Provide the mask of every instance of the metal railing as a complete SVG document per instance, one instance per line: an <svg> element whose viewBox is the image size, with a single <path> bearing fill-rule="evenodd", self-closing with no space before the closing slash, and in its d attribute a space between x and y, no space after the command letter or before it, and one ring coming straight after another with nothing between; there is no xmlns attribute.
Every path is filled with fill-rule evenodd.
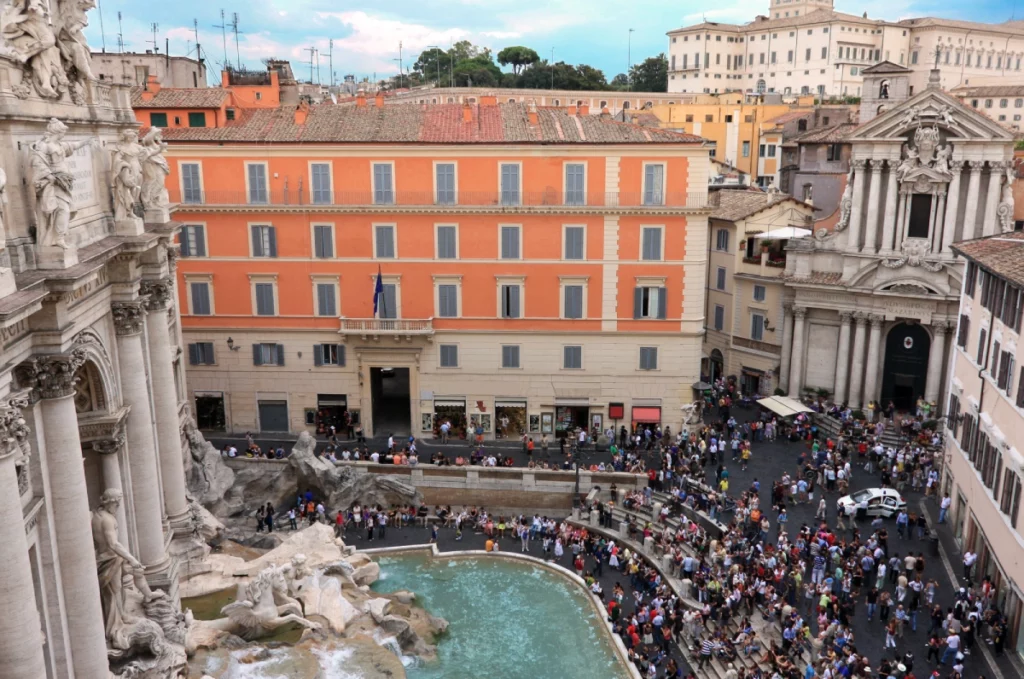
<svg viewBox="0 0 1024 679"><path fill-rule="evenodd" d="M364 319L340 318L340 332L345 334L433 334L432 319L380 319L376 318Z"/></svg>

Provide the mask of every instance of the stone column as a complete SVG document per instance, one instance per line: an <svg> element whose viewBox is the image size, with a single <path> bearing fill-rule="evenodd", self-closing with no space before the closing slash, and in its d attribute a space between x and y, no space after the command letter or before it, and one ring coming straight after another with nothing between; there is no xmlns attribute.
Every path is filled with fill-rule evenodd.
<svg viewBox="0 0 1024 679"><path fill-rule="evenodd" d="M889 166L885 206L883 220L882 240L879 251L884 254L893 251L894 247L893 243L896 227L898 204L901 197L899 193L895 170L891 160Z"/></svg>
<svg viewBox="0 0 1024 679"><path fill-rule="evenodd" d="M1001 194L1002 181L1004 176L1005 164L1001 162L989 162L989 178L986 201L982 221L982 236L996 235L1001 231L997 217L997 211Z"/></svg>
<svg viewBox="0 0 1024 679"><path fill-rule="evenodd" d="M850 388L848 401L851 407L858 408L862 405L862 389L864 374L864 362L866 326L867 315L862 312L854 312L854 318L857 324L854 333L852 358L850 372Z"/></svg>
<svg viewBox="0 0 1024 679"><path fill-rule="evenodd" d="M944 224L941 242L941 252L950 252L950 246L954 240L957 223L957 218L959 206L960 186L963 163L959 161L951 161L950 166L952 177L948 188Z"/></svg>
<svg viewBox="0 0 1024 679"><path fill-rule="evenodd" d="M169 279L143 281L141 293L148 295L146 325L149 344L149 353L160 467L166 513L175 532L184 535L190 534L189 517L186 493L178 407L178 398L173 364L172 345L168 323L168 309L173 300L173 280Z"/></svg>
<svg viewBox="0 0 1024 679"><path fill-rule="evenodd" d="M864 200L865 183L867 168L867 160L853 160L852 164L855 170L854 179L854 188L852 196L852 203L850 216L848 249L853 252L859 251L862 232L863 221L862 208Z"/></svg>
<svg viewBox="0 0 1024 679"><path fill-rule="evenodd" d="M884 161L880 160L867 161L870 168L870 177L868 197L867 216L864 232L864 243L863 252L876 252L879 237L878 228L878 214L880 198L882 169Z"/></svg>
<svg viewBox="0 0 1024 679"><path fill-rule="evenodd" d="M907 211L907 203L908 199L907 194L902 193L898 193L897 203L898 205L898 212L895 227L895 240L893 249L896 253L902 251L902 244L904 239L906 215Z"/></svg>
<svg viewBox="0 0 1024 679"><path fill-rule="evenodd" d="M976 228L979 199L981 171L984 165L984 161L968 161L970 171L969 180L961 240L969 240L981 236L981 230Z"/></svg>
<svg viewBox="0 0 1024 679"><path fill-rule="evenodd" d="M146 568L147 574L163 569L167 565L168 557L164 546L163 517L157 468L158 461L155 448L142 334L145 312L142 301L114 303L112 310L116 333L121 382L124 402L131 408L127 418L127 440L129 452L129 463L139 547L139 559Z"/></svg>
<svg viewBox="0 0 1024 679"><path fill-rule="evenodd" d="M788 389L788 393L791 397L798 398L802 387L801 381L804 359L804 344L806 307L793 306L794 325L792 339L792 351Z"/></svg>
<svg viewBox="0 0 1024 679"><path fill-rule="evenodd" d="M126 441L125 432L117 432L112 438L93 442L92 447L100 456L103 478L103 489L118 489L127 497L123 483L120 465L118 456ZM130 545L128 533L128 522L126 516L125 503L121 502L118 507L117 514L118 529L120 542L124 545Z"/></svg>
<svg viewBox="0 0 1024 679"><path fill-rule="evenodd" d="M869 317L870 323L870 331L867 358L865 370L864 390L860 405L866 405L877 398L877 379L879 372L881 360L880 351L881 325L885 317L872 313Z"/></svg>
<svg viewBox="0 0 1024 679"><path fill-rule="evenodd" d="M109 676L104 621L91 527L91 516L74 400L75 371L86 361L85 351L79 349L67 354L35 356L19 366L17 371L20 384L32 388L34 397L42 399L39 408L48 461L47 468L49 483L47 506L52 515L61 582L65 604L70 649L76 676L89 679ZM18 676L43 676L19 672ZM8 617L10 609L3 609L3 617ZM19 521L18 529L24 531Z"/></svg>
<svg viewBox="0 0 1024 679"><path fill-rule="evenodd" d="M779 374L780 380L779 388L788 393L789 377L791 361L792 341L794 322L791 303L784 306L784 317L783 334L781 339L782 351L781 361Z"/></svg>
<svg viewBox="0 0 1024 679"><path fill-rule="evenodd" d="M0 580L0 676L41 678L46 676L41 621L36 601L28 543L26 538L16 464L29 451L27 440L29 434L20 408L28 405L27 399L13 399L0 406L0 543L3 547L4 565Z"/></svg>
<svg viewBox="0 0 1024 679"><path fill-rule="evenodd" d="M945 364L945 347L948 333L951 327L951 323L944 321L933 323L933 335L928 362L926 387L924 396L926 401L936 403L941 406L938 400L943 392L941 391L943 369Z"/></svg>
<svg viewBox="0 0 1024 679"><path fill-rule="evenodd" d="M941 251L941 247L942 231L944 227L944 222L946 199L946 194L942 193L938 197L933 220L931 236L931 252L936 254Z"/></svg>
<svg viewBox="0 0 1024 679"><path fill-rule="evenodd" d="M840 329L836 369L834 401L840 405L847 400L847 383L850 359L849 355L851 322L854 313L850 311L841 311L839 314L841 322Z"/></svg>

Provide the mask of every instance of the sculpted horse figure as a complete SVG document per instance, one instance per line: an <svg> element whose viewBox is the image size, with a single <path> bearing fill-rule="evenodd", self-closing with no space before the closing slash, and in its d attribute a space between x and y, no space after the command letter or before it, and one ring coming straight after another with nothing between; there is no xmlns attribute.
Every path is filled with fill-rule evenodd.
<svg viewBox="0 0 1024 679"><path fill-rule="evenodd" d="M258 639L271 634L280 627L289 623L296 623L313 630L320 630L320 624L306 619L303 615L301 604L287 594L288 586L284 573L286 567L272 566L263 570L247 585L239 585L238 599L222 608L221 612L225 617L212 621L202 622L204 626L229 632L250 641Z"/></svg>

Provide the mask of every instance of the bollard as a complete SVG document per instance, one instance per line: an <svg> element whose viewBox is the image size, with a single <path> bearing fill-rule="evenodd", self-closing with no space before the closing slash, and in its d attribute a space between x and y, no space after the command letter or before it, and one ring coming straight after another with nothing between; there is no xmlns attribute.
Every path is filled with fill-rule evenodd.
<svg viewBox="0 0 1024 679"><path fill-rule="evenodd" d="M654 538L651 536L649 536L644 539L643 546L644 551L648 553L648 554L653 553L654 542Z"/></svg>
<svg viewBox="0 0 1024 679"><path fill-rule="evenodd" d="M673 565L673 561L671 553L667 553L662 556L662 564L664 569L666 573L670 573Z"/></svg>
<svg viewBox="0 0 1024 679"><path fill-rule="evenodd" d="M590 511L590 523L597 525L599 524L599 511L595 509Z"/></svg>
<svg viewBox="0 0 1024 679"><path fill-rule="evenodd" d="M628 534L628 523L625 521L621 521L619 525L619 532L621 536L626 537Z"/></svg>
<svg viewBox="0 0 1024 679"><path fill-rule="evenodd" d="M579 521L581 513L580 514L580 509L577 507L572 509L572 517L575 521Z"/></svg>
<svg viewBox="0 0 1024 679"><path fill-rule="evenodd" d="M626 490L622 488L616 488L617 500L617 504L621 506L623 504L626 497Z"/></svg>
<svg viewBox="0 0 1024 679"><path fill-rule="evenodd" d="M664 505L660 502L654 502L652 509L652 521L658 521L660 517L661 511Z"/></svg>

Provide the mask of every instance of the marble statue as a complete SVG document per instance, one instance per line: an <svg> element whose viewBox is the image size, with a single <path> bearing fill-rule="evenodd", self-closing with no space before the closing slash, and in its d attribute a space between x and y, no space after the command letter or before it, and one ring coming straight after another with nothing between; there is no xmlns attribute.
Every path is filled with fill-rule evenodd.
<svg viewBox="0 0 1024 679"><path fill-rule="evenodd" d="M62 57L66 63L66 71L74 70L78 80L95 79L91 70L90 50L83 32L88 23L87 12L96 6L95 0L60 0L59 5L60 22L61 26L57 35L57 42Z"/></svg>
<svg viewBox="0 0 1024 679"><path fill-rule="evenodd" d="M7 178L4 170L0 167L0 252L4 251L6 244L6 235L5 224L7 199L6 190L6 186Z"/></svg>
<svg viewBox="0 0 1024 679"><path fill-rule="evenodd" d="M896 170L896 177L898 181L902 181L908 173L919 166L920 162L920 156L917 150L905 143L904 148L906 156Z"/></svg>
<svg viewBox="0 0 1024 679"><path fill-rule="evenodd" d="M204 627L226 631L248 640L255 640L271 634L280 627L289 623L296 623L313 630L320 630L320 625L303 617L302 605L287 594L289 588L285 572L288 566L269 566L263 570L246 586L239 585L237 600L223 607L221 612L225 617L210 621L201 621Z"/></svg>
<svg viewBox="0 0 1024 679"><path fill-rule="evenodd" d="M95 140L89 139L74 143L62 141L68 128L56 118L51 118L43 138L31 145L30 162L36 197L37 246L53 246L65 249L69 247L66 241L70 220L74 212L72 194L75 180L68 169L66 158L79 149L95 144Z"/></svg>
<svg viewBox="0 0 1024 679"><path fill-rule="evenodd" d="M24 99L31 94L33 87L39 96L50 99L57 99L67 90L68 82L61 60L61 54L49 15L47 0L11 0L0 13L0 35L10 47L15 56L23 65L24 73L21 85L14 90L17 96Z"/></svg>
<svg viewBox="0 0 1024 679"><path fill-rule="evenodd" d="M1006 233L1014 231L1015 223L1014 219L1015 203L1013 188L1016 177L1016 172L1012 162L1007 165L1005 172L1005 180L1002 185L1001 198L996 211L997 218L999 222L1001 232Z"/></svg>
<svg viewBox="0 0 1024 679"><path fill-rule="evenodd" d="M920 267L931 272L937 272L943 268L942 262L932 261L927 258L932 249L929 240L924 238L906 238L901 245L901 250L899 258L883 260L882 264L887 268L894 269L902 267L906 265L912 267Z"/></svg>
<svg viewBox="0 0 1024 679"><path fill-rule="evenodd" d="M854 165L851 163L846 180L846 185L840 201L840 216L835 228L837 232L845 230L848 226L852 209L854 184Z"/></svg>
<svg viewBox="0 0 1024 679"><path fill-rule="evenodd" d="M150 210L167 208L169 201L165 180L170 172L168 163L163 154L167 150L167 145L162 139L162 132L160 128L152 127L142 140L142 145L145 153L142 165L142 183L141 200L145 209Z"/></svg>
<svg viewBox="0 0 1024 679"><path fill-rule="evenodd" d="M952 154L952 147L948 144L937 147L935 161L933 166L935 170L946 174L950 174L950 162Z"/></svg>
<svg viewBox="0 0 1024 679"><path fill-rule="evenodd" d="M135 207L141 197L143 174L142 164L144 151L138 141L138 134L136 129L129 128L122 131L119 140L114 146L111 165L114 218L116 222L128 221L136 218Z"/></svg>
<svg viewBox="0 0 1024 679"><path fill-rule="evenodd" d="M683 425L689 425L698 424L702 422L702 417L704 402L703 400L697 400L692 403L681 406L681 410L683 414Z"/></svg>

